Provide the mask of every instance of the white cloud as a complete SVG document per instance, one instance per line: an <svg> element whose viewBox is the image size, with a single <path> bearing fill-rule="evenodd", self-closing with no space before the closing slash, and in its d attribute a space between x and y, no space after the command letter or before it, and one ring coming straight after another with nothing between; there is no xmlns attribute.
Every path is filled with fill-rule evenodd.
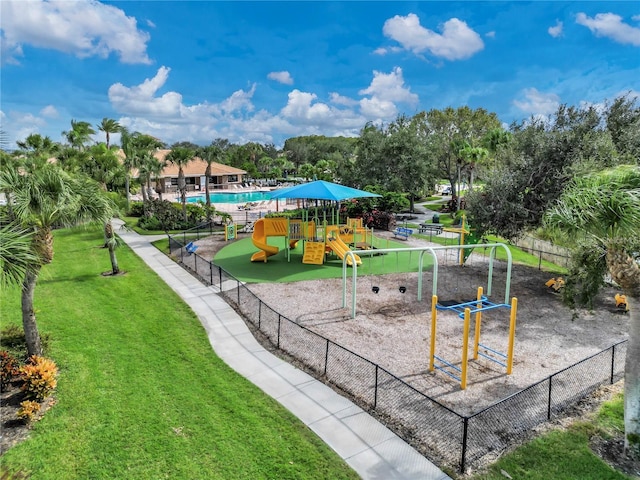
<svg viewBox="0 0 640 480"><path fill-rule="evenodd" d="M393 102L376 97L365 98L360 101L360 106L362 114L366 117L377 122L385 119L389 120L397 116L398 110L396 106Z"/></svg>
<svg viewBox="0 0 640 480"><path fill-rule="evenodd" d="M47 105L47 106L42 109L41 109L40 113L43 117L54 118L60 117L59 116L59 114L56 108L52 105Z"/></svg>
<svg viewBox="0 0 640 480"><path fill-rule="evenodd" d="M289 85L293 85L294 82L293 79L288 71L281 71L279 72L270 72L267 76L268 79L276 81L282 84Z"/></svg>
<svg viewBox="0 0 640 480"><path fill-rule="evenodd" d="M307 135L356 136L367 121L390 121L398 114L397 103L416 104L419 98L405 85L402 70L397 67L388 74L374 71L370 85L359 92L364 98L357 100L332 92L328 102L321 101L316 93L294 89L289 93L285 104L279 111L271 112L255 109L253 98L257 88L253 83L248 90L238 90L222 101L214 103L203 102L185 106L182 93L166 89L171 69L164 66L159 68L154 76L132 86L115 83L109 89L109 98L114 109L123 115L117 120L129 129L153 135L168 143L185 140L201 144L208 143L215 138L222 137L236 143L255 141L265 143L274 141L274 137Z"/></svg>
<svg viewBox="0 0 640 480"><path fill-rule="evenodd" d="M377 119L390 119L397 115L397 108L395 104L396 102L412 105L416 105L419 100L418 95L411 93L410 89L405 86L401 67L395 67L391 73L387 74L377 71L373 71L374 77L369 87L358 92L361 95L370 95L371 98L361 99L360 104L362 112L366 117L371 117Z"/></svg>
<svg viewBox="0 0 640 480"><path fill-rule="evenodd" d="M496 34L496 32L494 31L490 31L485 34L485 35L487 38L491 38L491 39L495 38Z"/></svg>
<svg viewBox="0 0 640 480"><path fill-rule="evenodd" d="M294 89L288 96L288 103L280 112L286 121L297 127L303 127L302 131L304 135L313 134L355 136L367 121L364 117L350 109L340 109L317 101L317 95L312 93L304 92Z"/></svg>
<svg viewBox="0 0 640 480"><path fill-rule="evenodd" d="M330 102L337 105L341 105L351 107L358 105L358 101L348 97L339 94L335 92L330 92Z"/></svg>
<svg viewBox="0 0 640 480"><path fill-rule="evenodd" d="M121 9L92 0L84 1L50 1L36 0L26 1L3 0L0 5L3 19L1 37L3 62L14 63L24 54L22 46L27 45L38 48L51 49L75 55L81 58L95 56L106 58L112 53L117 54L123 63L150 63L146 50L146 44L149 39L149 33L138 30L135 18L126 16Z"/></svg>
<svg viewBox="0 0 640 480"><path fill-rule="evenodd" d="M388 37L400 43L404 49L411 51L416 54L421 54L427 51L437 57L442 57L449 60L459 60L468 58L484 48L484 44L480 36L463 21L456 18L448 19L441 27L441 35L421 26L417 15L411 13L405 17L397 15L386 21L383 27L383 33Z"/></svg>
<svg viewBox="0 0 640 480"><path fill-rule="evenodd" d="M160 116L179 116L182 106L182 97L179 93L173 92L168 92L159 97L155 97L156 92L164 85L170 72L170 68L162 66L158 70L155 76L151 79L147 78L142 84L131 87L127 87L119 83L111 85L108 91L109 100L117 111L126 114Z"/></svg>
<svg viewBox="0 0 640 480"><path fill-rule="evenodd" d="M560 99L558 95L551 93L544 93L540 92L535 88L529 88L522 91L526 100L514 100L513 104L518 108L524 112L536 115L548 115L554 113L560 105Z"/></svg>
<svg viewBox="0 0 640 480"><path fill-rule="evenodd" d="M621 16L611 13L600 13L592 18L581 12L576 15L576 23L585 26L598 37L604 37L609 38L618 43L625 44L630 44L634 46L640 46L640 28L631 26L623 22Z"/></svg>
<svg viewBox="0 0 640 480"><path fill-rule="evenodd" d="M220 106L225 113L230 114L244 110L249 111L253 111L254 107L251 101L256 89L256 85L254 83L249 91L239 90L235 91L232 95L221 103Z"/></svg>
<svg viewBox="0 0 640 480"><path fill-rule="evenodd" d="M563 32L563 22L558 20L557 20L555 25L548 28L548 34L555 38L562 36Z"/></svg>

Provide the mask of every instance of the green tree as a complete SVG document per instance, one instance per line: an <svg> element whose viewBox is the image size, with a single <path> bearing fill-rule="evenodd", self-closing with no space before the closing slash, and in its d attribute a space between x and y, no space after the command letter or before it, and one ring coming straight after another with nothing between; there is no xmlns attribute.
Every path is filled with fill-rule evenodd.
<svg viewBox="0 0 640 480"><path fill-rule="evenodd" d="M186 203L186 184L184 172L184 167L192 161L195 155L195 150L190 148L178 146L174 145L165 159L178 167L178 188L180 195L182 205L183 215L185 223L188 221Z"/></svg>
<svg viewBox="0 0 640 480"><path fill-rule="evenodd" d="M211 216L212 209L211 205L210 190L211 168L213 163L219 163L223 157L223 152L221 148L213 144L206 147L199 148L196 153L200 158L206 162L207 166L205 172L205 200L208 220L211 221Z"/></svg>
<svg viewBox="0 0 640 480"><path fill-rule="evenodd" d="M29 355L42 355L42 348L33 303L35 288L41 267L51 262L54 254L52 229L55 225L68 226L93 222L106 222L113 214L112 205L104 195L96 182L85 177L72 177L56 165L48 164L34 171L24 171L21 175L15 176L0 174L0 191L9 190L13 192L12 201L12 210L18 223L31 234L31 251L38 260L27 266L22 284L22 294L21 298L23 327Z"/></svg>
<svg viewBox="0 0 640 480"><path fill-rule="evenodd" d="M121 142L123 151L125 156L123 163L125 171L125 186L126 204L127 212L130 208L130 178L131 170L140 167L145 152L152 153L158 149L163 147L163 143L159 140L151 136L137 132L130 133L125 127L121 131Z"/></svg>
<svg viewBox="0 0 640 480"><path fill-rule="evenodd" d="M31 250L31 232L22 228L14 223L6 223L0 229L0 285L5 286L11 284L19 284L23 279L28 268L33 264L37 263L38 259Z"/></svg>
<svg viewBox="0 0 640 480"><path fill-rule="evenodd" d="M78 121L71 119L71 129L67 131L63 131L62 134L66 139L69 145L73 148L80 150L84 150L86 146L91 140L91 135L94 135L96 132L91 126L90 122Z"/></svg>
<svg viewBox="0 0 640 480"><path fill-rule="evenodd" d="M419 124L416 120L400 115L387 129L382 148L382 156L380 160L386 162L390 168L385 180L380 182L387 190L407 193L409 201L409 209L413 213L415 200L424 193L425 185L435 183L435 171L428 162L425 146L420 137L418 129Z"/></svg>
<svg viewBox="0 0 640 480"><path fill-rule="evenodd" d="M523 233L539 227L544 213L558 198L571 178L582 175L598 166L602 168L604 162L611 163L611 158L616 157L615 149L611 150L612 143L605 141L606 134L602 131L604 122L594 107L577 108L561 105L553 116L547 119L534 118L511 126L511 141L497 152L498 161L491 170L484 172L484 187L481 192L473 192L468 195L467 208L471 222L476 229L477 234L494 233L505 238L516 238Z"/></svg>
<svg viewBox="0 0 640 480"><path fill-rule="evenodd" d="M440 178L448 178L453 191L460 197L459 185L461 181L461 174L469 165L462 152L467 148L480 146L483 138L491 131L500 127L500 122L495 113L490 113L481 108L474 110L466 106L455 109L448 107L442 110L431 110L425 114L419 114L423 140Z"/></svg>
<svg viewBox="0 0 640 480"><path fill-rule="evenodd" d="M29 156L30 158L37 157L44 157L45 160L59 153L61 148L59 144L53 141L47 136L42 136L39 134L31 134L23 141L17 141L18 150L19 154L23 154Z"/></svg>
<svg viewBox="0 0 640 480"><path fill-rule="evenodd" d="M627 298L629 309L629 337L626 354L624 392L625 449L640 460L640 361L640 290L640 266L638 262L640 255L640 214L640 166L621 166L573 180L563 193L555 206L548 211L545 217L547 226L560 232L575 242L576 248L596 247L606 261L601 264L622 289ZM606 271L599 271L601 277Z"/></svg>
<svg viewBox="0 0 640 480"><path fill-rule="evenodd" d="M108 150L110 147L110 136L111 134L120 132L122 127L116 120L107 118L106 117L102 119L101 124L98 124L98 129L105 133L106 139L106 146Z"/></svg>
<svg viewBox="0 0 640 480"><path fill-rule="evenodd" d="M640 98L629 93L618 97L610 104L607 101L607 107L605 116L606 122L606 128L610 135L613 143L623 162L631 164L640 164Z"/></svg>

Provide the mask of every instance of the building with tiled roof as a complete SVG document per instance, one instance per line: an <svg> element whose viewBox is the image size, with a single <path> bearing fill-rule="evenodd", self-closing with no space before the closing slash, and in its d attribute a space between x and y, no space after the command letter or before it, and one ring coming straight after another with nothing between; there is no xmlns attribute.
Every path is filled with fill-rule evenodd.
<svg viewBox="0 0 640 480"><path fill-rule="evenodd" d="M243 170L230 166L214 162L211 165L211 170L209 186L210 190L234 188L243 184L247 172ZM197 191L203 191L205 187L205 175L207 164L204 160L196 156L193 160L183 167L183 171L188 192ZM178 166L168 163L162 172L161 176L163 184L163 193L176 193L178 184ZM165 149L161 150L157 150L154 155L159 161L164 162L170 150ZM133 169L131 173L132 178L138 178L138 173L137 169ZM152 187L155 188L155 179L152 179Z"/></svg>

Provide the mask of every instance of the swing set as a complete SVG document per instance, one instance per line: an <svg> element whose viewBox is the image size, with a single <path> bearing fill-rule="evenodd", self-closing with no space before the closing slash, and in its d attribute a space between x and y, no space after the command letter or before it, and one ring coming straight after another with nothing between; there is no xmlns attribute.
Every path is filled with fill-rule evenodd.
<svg viewBox="0 0 640 480"><path fill-rule="evenodd" d="M468 245L379 249L375 251L379 254L398 252L416 251L419 255L417 300L421 302L424 260L427 253L433 262L430 355L429 371L439 370L460 382L461 389L465 389L467 384L468 350L471 314L475 314L475 325L473 359L477 360L481 356L506 368L507 375L512 374L517 308L517 298L513 297L509 303L512 262L510 249L504 243L474 244L475 248L489 248L489 262L486 291L485 296L483 287L478 287L476 299L471 301L438 301L438 257L436 253L441 250L453 249L462 250ZM437 321L438 311L448 311L456 313L463 321L463 338L461 367L457 366L436 354ZM493 309L506 309L510 311L509 336L507 352L503 353L480 342L481 332L482 313ZM504 249L507 259L507 267L504 298L504 302L494 302L489 299L492 289L494 264L496 248ZM366 251L355 250L348 253L343 260L343 290L342 307L347 308L347 261L349 256L366 254ZM356 318L357 265L352 270L352 318ZM484 349L487 353L480 351L480 348Z"/></svg>

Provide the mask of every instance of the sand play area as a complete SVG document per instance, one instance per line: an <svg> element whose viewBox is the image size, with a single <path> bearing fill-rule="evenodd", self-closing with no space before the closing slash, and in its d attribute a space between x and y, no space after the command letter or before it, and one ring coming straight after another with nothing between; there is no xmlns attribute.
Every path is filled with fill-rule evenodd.
<svg viewBox="0 0 640 480"><path fill-rule="evenodd" d="M356 291L356 318L351 315L351 277L347 283L347 308L342 307L343 283L341 278L284 283L264 283L247 285L262 301L284 316L377 364L415 388L463 415L472 414L554 373L627 338L628 316L616 308L613 297L618 290L612 286L604 289L598 297L592 311L570 309L562 303L560 295L544 284L553 275L536 269L514 265L511 273L509 298L516 296L518 303L512 375L507 375L504 367L483 357L473 360L474 315L471 320L467 388L461 391L460 382L440 371L429 372L431 326L432 270L423 273L422 302L417 299L418 273L358 276ZM463 268L454 261L441 262L437 282L437 293L440 300L470 301L476 298L477 286L487 287L489 261L485 257L474 252ZM436 334L436 355L457 366L462 363L463 322L455 312L439 311ZM510 308L497 308L482 313L480 343L503 354L508 351ZM507 279L505 262L494 261L491 301L503 304ZM225 245L218 237L198 240L200 255L210 259ZM429 245L425 240L410 238L409 246ZM490 351L480 347L480 351L491 355ZM253 265L247 260L247 269Z"/></svg>

